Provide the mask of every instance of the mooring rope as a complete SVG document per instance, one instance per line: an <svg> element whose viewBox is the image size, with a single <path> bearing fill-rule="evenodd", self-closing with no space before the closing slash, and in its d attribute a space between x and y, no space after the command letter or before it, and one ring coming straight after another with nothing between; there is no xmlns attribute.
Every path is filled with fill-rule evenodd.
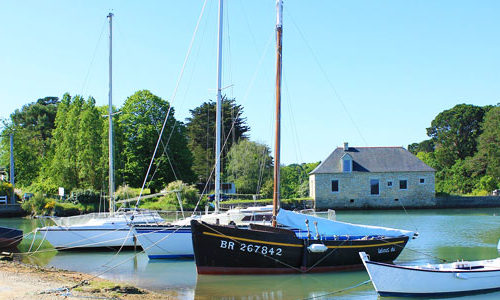
<svg viewBox="0 0 500 300"><path fill-rule="evenodd" d="M367 280L365 281L364 281L355 285L342 289L338 290L328 293L321 295L311 297L307 298L303 298L302 300L307 300L321 298L332 295L342 293L346 291L351 290L353 289L369 283L371 282L371 280Z"/></svg>

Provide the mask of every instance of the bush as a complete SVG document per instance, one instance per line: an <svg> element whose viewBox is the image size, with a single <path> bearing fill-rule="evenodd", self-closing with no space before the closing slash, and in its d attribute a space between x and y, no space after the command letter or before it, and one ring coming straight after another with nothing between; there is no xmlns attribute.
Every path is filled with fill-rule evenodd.
<svg viewBox="0 0 500 300"><path fill-rule="evenodd" d="M12 184L11 184L7 182L1 181L0 184L0 196L8 196L9 198L13 195L12 194L13 189Z"/></svg>
<svg viewBox="0 0 500 300"><path fill-rule="evenodd" d="M42 178L40 175L31 185L28 189L31 192L39 192L45 194L53 195L57 195L58 193L58 185L54 184L51 179L47 178Z"/></svg>
<svg viewBox="0 0 500 300"><path fill-rule="evenodd" d="M482 177L477 185L478 188L487 192L487 194L491 193L494 190L498 188L498 184L495 179L492 176L486 175Z"/></svg>
<svg viewBox="0 0 500 300"><path fill-rule="evenodd" d="M142 203L141 208L160 210L175 210L180 209L178 202L177 195L175 191L179 191L181 195L182 203L184 210L190 210L194 209L199 199L199 195L198 191L194 185L189 185L179 180L177 181L170 182L166 188L166 192L171 192L162 197L156 202L151 202L149 201Z"/></svg>
<svg viewBox="0 0 500 300"><path fill-rule="evenodd" d="M54 210L54 215L61 217L77 215L81 213L79 206L72 203L55 203Z"/></svg>
<svg viewBox="0 0 500 300"><path fill-rule="evenodd" d="M437 197L449 197L450 195L450 193L442 192L436 192L435 195Z"/></svg>
<svg viewBox="0 0 500 300"><path fill-rule="evenodd" d="M139 194L139 192L135 189L133 189L127 185L126 185L118 187L115 193L115 198L118 202L118 200L123 200L133 198L138 196Z"/></svg>
<svg viewBox="0 0 500 300"><path fill-rule="evenodd" d="M72 191L68 200L75 204L81 204L83 207L85 211L89 211L89 207L90 207L90 211L95 211L98 206L101 199L101 197L100 193L94 190L90 189L79 189Z"/></svg>
<svg viewBox="0 0 500 300"><path fill-rule="evenodd" d="M51 200L44 197L42 193L38 192L32 197L27 201L23 202L21 205L22 209L32 215L45 215L51 212L52 212L52 208L50 204L48 206L48 204Z"/></svg>

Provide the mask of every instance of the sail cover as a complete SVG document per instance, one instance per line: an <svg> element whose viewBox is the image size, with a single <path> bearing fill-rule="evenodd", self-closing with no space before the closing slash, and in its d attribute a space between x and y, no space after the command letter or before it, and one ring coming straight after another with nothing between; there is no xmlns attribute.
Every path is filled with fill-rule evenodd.
<svg viewBox="0 0 500 300"><path fill-rule="evenodd" d="M400 236L404 235L409 237L413 237L415 233L411 231L390 228L377 226L361 225L331 220L323 218L294 212L282 209L280 209L276 219L278 223L292 228L307 232L307 227L305 222L306 218L309 222L309 232L314 236L319 233L319 235L324 237L339 236L355 236L359 237L370 236ZM317 222L317 233L314 222Z"/></svg>

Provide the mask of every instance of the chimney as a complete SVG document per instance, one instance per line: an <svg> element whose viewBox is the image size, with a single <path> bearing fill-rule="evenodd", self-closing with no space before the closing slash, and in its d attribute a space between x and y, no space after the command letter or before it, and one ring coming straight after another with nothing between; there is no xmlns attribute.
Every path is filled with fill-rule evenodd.
<svg viewBox="0 0 500 300"><path fill-rule="evenodd" d="M344 151L348 151L349 149L348 142L344 142Z"/></svg>

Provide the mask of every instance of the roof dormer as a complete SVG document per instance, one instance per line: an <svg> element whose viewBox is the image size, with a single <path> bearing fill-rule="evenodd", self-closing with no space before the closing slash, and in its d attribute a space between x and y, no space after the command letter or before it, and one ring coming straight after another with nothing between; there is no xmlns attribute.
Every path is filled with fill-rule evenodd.
<svg viewBox="0 0 500 300"><path fill-rule="evenodd" d="M353 160L351 155L347 153L346 153L342 156L341 161L342 159L342 172L347 173L348 173L352 172Z"/></svg>

